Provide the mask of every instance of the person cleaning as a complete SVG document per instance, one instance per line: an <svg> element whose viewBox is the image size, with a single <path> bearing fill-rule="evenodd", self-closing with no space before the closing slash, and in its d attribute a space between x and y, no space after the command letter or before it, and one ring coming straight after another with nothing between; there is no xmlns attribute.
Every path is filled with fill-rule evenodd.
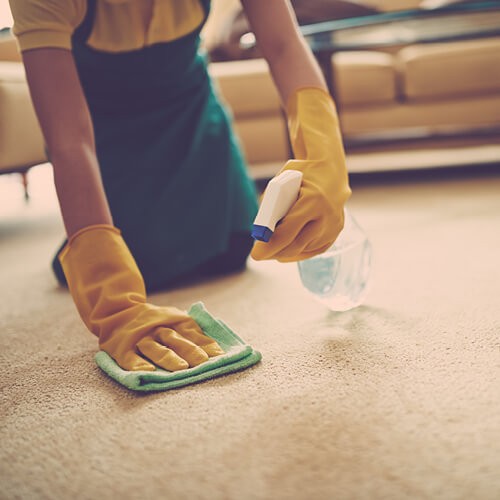
<svg viewBox="0 0 500 500"><path fill-rule="evenodd" d="M187 313L175 307L157 307L146 300L147 291L170 287L187 274L213 275L243 268L250 251L253 259L274 259L285 262L301 260L322 252L332 244L343 227L343 207L350 194L337 113L318 65L300 32L289 0L242 0L242 5L271 72L287 114L290 138L294 155L282 168L302 171L303 179L299 197L268 243L251 241L250 232L257 208L256 194L228 116L207 73L207 61L200 48L200 33L209 13L210 0L10 0L14 23L34 106L46 141L67 238L52 264L59 282L67 284L80 315L88 329L98 337L100 347L124 370L181 370L199 365L223 351Z"/></svg>

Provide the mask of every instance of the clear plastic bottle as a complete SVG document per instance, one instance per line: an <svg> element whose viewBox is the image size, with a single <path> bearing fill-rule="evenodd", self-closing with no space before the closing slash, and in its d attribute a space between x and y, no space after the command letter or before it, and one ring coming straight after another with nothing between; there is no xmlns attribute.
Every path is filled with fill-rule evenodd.
<svg viewBox="0 0 500 500"><path fill-rule="evenodd" d="M325 252L312 258L297 263L301 280L306 290L312 294L314 298L334 311L346 311L360 305L365 299L368 289L371 268L372 254L372 246L366 234L351 214L345 209L345 221L344 228L333 245Z"/></svg>

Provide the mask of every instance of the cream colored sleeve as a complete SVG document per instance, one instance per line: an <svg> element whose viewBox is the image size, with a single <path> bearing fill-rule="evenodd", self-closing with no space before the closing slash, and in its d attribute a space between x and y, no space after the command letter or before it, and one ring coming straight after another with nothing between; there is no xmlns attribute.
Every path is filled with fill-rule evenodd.
<svg viewBox="0 0 500 500"><path fill-rule="evenodd" d="M14 22L13 32L17 37L21 51L37 48L50 47L71 49L71 37L75 29L83 20L86 10L86 0L9 0Z"/></svg>

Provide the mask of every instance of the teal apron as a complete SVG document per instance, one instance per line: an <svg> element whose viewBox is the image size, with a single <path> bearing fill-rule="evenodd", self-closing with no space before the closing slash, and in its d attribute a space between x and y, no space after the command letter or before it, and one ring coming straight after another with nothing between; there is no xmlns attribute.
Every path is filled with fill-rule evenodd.
<svg viewBox="0 0 500 500"><path fill-rule="evenodd" d="M235 233L249 233L257 208L255 187L247 174L243 158L231 127L230 119L220 103L208 74L205 57L199 52L200 33L201 27L179 39L128 52L111 54L93 49L86 44L92 30L96 4L95 0L89 0L85 19L73 34L73 53L94 126L97 156L106 193L115 224L121 231L140 268L148 288L153 289L168 283L227 251L231 235ZM201 0L207 16L209 8L209 0Z"/></svg>

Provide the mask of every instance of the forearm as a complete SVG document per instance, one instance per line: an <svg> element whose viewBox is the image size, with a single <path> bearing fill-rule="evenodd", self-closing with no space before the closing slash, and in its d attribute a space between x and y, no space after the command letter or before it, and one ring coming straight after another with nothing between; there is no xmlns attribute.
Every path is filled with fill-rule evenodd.
<svg viewBox="0 0 500 500"><path fill-rule="evenodd" d="M95 224L111 224L112 220L102 183L96 155L92 121L84 96L71 52L67 50L46 48L27 51L22 54L33 103L48 147L50 157L54 170L54 179L65 226L69 238L81 228Z"/></svg>
<svg viewBox="0 0 500 500"><path fill-rule="evenodd" d="M316 87L327 90L326 82L319 66L305 40L300 32L293 9L287 0L241 0L260 49L270 68L271 73L284 105L288 102L290 97L297 89L307 87Z"/></svg>
<svg viewBox="0 0 500 500"><path fill-rule="evenodd" d="M54 180L64 223L68 237L70 237L80 229L95 224L112 224L112 218L105 194L95 153L91 147L82 143L69 148L51 153L51 160L54 172Z"/></svg>
<svg viewBox="0 0 500 500"><path fill-rule="evenodd" d="M316 87L321 88L327 91L327 86L323 75L319 66L310 49L302 36L298 36L282 46L269 49L266 58L274 81L284 105L289 101L289 97L298 89L308 87Z"/></svg>

